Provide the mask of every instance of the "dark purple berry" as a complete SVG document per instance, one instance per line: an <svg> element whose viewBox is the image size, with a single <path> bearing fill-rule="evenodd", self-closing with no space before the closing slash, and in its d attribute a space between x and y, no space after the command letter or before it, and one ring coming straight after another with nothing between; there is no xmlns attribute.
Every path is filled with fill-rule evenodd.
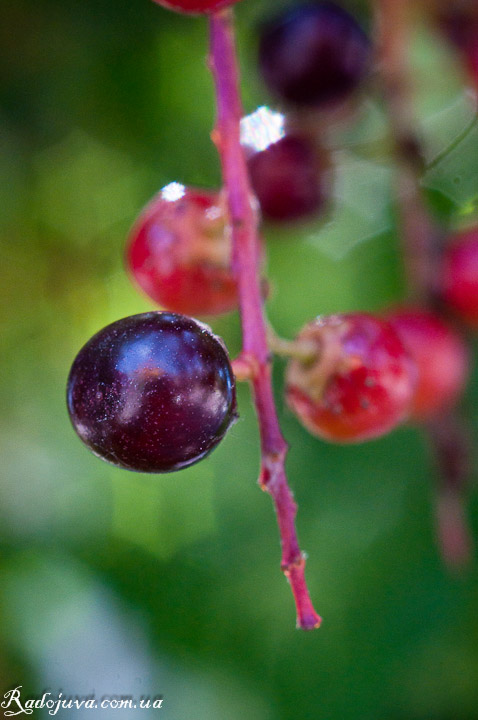
<svg viewBox="0 0 478 720"><path fill-rule="evenodd" d="M261 34L259 48L259 63L264 80L271 91L286 102L306 106L322 106L342 100L357 87L367 71L370 59L370 44L366 35L353 17L347 12L333 3L324 2L297 6L282 13L265 26Z"/></svg>
<svg viewBox="0 0 478 720"><path fill-rule="evenodd" d="M99 457L117 466L136 471L159 473L182 469L204 458L221 440L236 416L235 381L226 350L221 340L205 325L189 317L165 312L150 312L125 318L108 326L92 337L77 355L70 372L67 389L67 404L72 423L81 440Z"/></svg>
<svg viewBox="0 0 478 720"><path fill-rule="evenodd" d="M319 153L314 144L303 137L296 135L289 135L253 154L248 158L248 166L252 187L258 199L263 215L271 220L282 221L297 220L318 213L327 201L326 165L323 155Z"/></svg>

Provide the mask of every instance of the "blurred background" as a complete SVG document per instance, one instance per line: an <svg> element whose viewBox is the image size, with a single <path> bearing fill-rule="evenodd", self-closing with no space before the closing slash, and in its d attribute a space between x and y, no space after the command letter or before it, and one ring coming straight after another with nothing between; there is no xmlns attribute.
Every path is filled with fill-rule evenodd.
<svg viewBox="0 0 478 720"><path fill-rule="evenodd" d="M308 553L308 579L315 604L324 621L320 632L297 632L289 587L280 572L278 534L271 500L256 487L259 460L256 425L247 387L239 387L240 420L208 461L169 476L142 476L113 468L92 456L73 433L65 407L65 382L73 357L91 335L109 322L153 307L131 284L123 268L125 234L141 208L159 188L172 181L207 187L219 186L219 165L209 135L214 119L212 84L206 65L207 26L204 19L179 17L145 0L2 0L0 14L0 294L1 300L0 693L22 684L22 699L50 690L55 695L164 696L162 710L103 710L102 717L148 717L154 713L171 720L298 720L476 720L478 716L478 575L475 561L467 573L451 577L442 564L434 541L434 476L425 440L419 429L405 427L383 439L354 447L333 446L311 437L282 405L282 362L276 361L276 391L284 432L291 446L288 469L299 507L298 526L302 546ZM333 210L325 220L284 228L265 226L271 291L267 311L278 333L290 337L315 314L359 309L377 311L404 297L404 276L395 224L390 157L386 149L384 112L372 79L353 115L336 136ZM417 24L412 53L418 117L430 159L447 147L473 117L459 62L426 22ZM424 189L443 227L455 226L475 213L478 194L478 132L476 128L424 177ZM278 109L261 84L256 67L257 24L277 8L275 0L245 0L237 8L245 110L250 113L263 104ZM235 356L240 347L239 321L234 313L211 323ZM462 407L478 439L478 386L476 368ZM368 26L370 22L366 3L348 4ZM470 518L478 537L478 502L471 497ZM59 710L58 717L79 719L90 710Z"/></svg>

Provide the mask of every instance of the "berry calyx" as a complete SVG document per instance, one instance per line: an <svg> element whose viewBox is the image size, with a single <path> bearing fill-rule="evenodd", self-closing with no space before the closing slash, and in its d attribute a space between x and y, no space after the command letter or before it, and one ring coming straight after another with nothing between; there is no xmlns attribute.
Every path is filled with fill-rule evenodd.
<svg viewBox="0 0 478 720"><path fill-rule="evenodd" d="M383 320L362 312L317 318L305 326L298 335L297 342L316 343L317 357L309 362L294 359L289 362L286 375L286 398L289 406L301 422L312 434L336 442L358 442L381 436L406 420L412 403L416 379L416 368L392 327Z"/></svg>
<svg viewBox="0 0 478 720"><path fill-rule="evenodd" d="M453 236L443 255L443 259L439 290L444 301L455 313L459 318L474 328L478 328L478 228L476 227Z"/></svg>
<svg viewBox="0 0 478 720"><path fill-rule="evenodd" d="M219 9L233 4L239 0L155 0L153 1L167 8L181 13L192 14L205 14L210 13Z"/></svg>
<svg viewBox="0 0 478 720"><path fill-rule="evenodd" d="M465 343L457 332L434 313L417 308L395 310L386 317L398 335L407 351L416 364L418 373L416 388L411 409L411 418L418 420L429 419L448 409L457 401L466 383L468 372L468 355Z"/></svg>
<svg viewBox="0 0 478 720"><path fill-rule="evenodd" d="M272 221L290 221L302 219L320 213L328 199L328 190L327 165L325 157L311 141L304 137L290 134L283 137L262 150L251 154L248 159L248 168L252 187L258 199L263 215Z"/></svg>
<svg viewBox="0 0 478 720"><path fill-rule="evenodd" d="M214 192L185 187L173 182L158 193L140 215L130 233L126 256L127 265L134 279L146 294L165 309L188 315L213 315L227 312L236 308L238 303L237 286L231 267L231 241L226 219L224 203L221 195Z"/></svg>
<svg viewBox="0 0 478 720"><path fill-rule="evenodd" d="M341 101L357 88L367 72L370 60L370 44L368 38L354 18L342 8L329 2L299 5L280 14L262 29L259 47L259 64L266 86L283 101L300 106L322 106Z"/></svg>
<svg viewBox="0 0 478 720"><path fill-rule="evenodd" d="M191 318L175 314L156 311L128 317L113 323L94 335L78 354L71 368L67 388L67 406L73 426L80 438L91 451L104 460L119 467L140 472L161 473L182 469L202 459L216 447L236 417L235 381L227 353L222 341L205 325Z"/></svg>

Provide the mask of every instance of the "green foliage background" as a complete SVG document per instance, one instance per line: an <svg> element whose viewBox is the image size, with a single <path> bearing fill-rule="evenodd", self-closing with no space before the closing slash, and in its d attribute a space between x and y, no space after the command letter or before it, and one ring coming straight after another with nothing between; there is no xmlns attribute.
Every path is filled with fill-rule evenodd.
<svg viewBox="0 0 478 720"><path fill-rule="evenodd" d="M140 208L161 186L173 180L212 187L219 183L219 165L209 135L214 117L212 86L205 62L207 28L204 19L178 17L145 0L2 0L0 19L1 96L0 119L0 275L2 364L0 401L2 444L0 499L0 684L4 691L21 683L27 696L50 688L54 694L165 695L160 715L170 720L298 720L472 720L478 717L478 576L475 563L465 577L450 577L443 569L433 540L434 479L423 435L416 428L404 428L383 439L357 447L330 446L309 436L282 405L282 364L277 361L276 388L284 432L291 446L288 468L300 509L298 519L301 542L309 554L308 571L311 593L325 621L319 633L296 632L290 591L279 570L278 534L270 499L257 489L258 449L255 420L247 388L239 388L241 419L210 459L186 471L166 476L142 476L111 468L86 452L70 427L64 403L64 381L77 350L98 329L120 317L149 309L151 304L132 287L124 271L122 253L125 235ZM288 229L265 228L272 291L267 310L278 332L288 336L317 313L358 309L377 310L404 297L403 274L394 218L392 176L383 113L373 77L351 126L335 134L335 206L327 221ZM452 142L473 115L456 60L424 23L418 25L412 50L418 114L430 159ZM429 202L446 228L471 219L478 199L478 133L476 128L423 179ZM246 112L272 101L260 83L255 66L257 23L278 5L272 0L246 0L237 9ZM233 315L211 323L235 355L240 347L239 320ZM463 404L476 440L478 390L475 370ZM148 711L124 711L111 717L149 716ZM478 536L477 498L469 511ZM82 712L62 710L58 716L79 718ZM355 4L367 25L367 5Z"/></svg>

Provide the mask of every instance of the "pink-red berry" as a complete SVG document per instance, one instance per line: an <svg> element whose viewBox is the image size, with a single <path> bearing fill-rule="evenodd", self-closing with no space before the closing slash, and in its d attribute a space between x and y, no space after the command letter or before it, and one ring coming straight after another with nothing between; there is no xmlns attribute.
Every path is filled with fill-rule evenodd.
<svg viewBox="0 0 478 720"><path fill-rule="evenodd" d="M416 367L392 327L385 321L367 314L354 313L317 318L305 326L298 335L297 342L308 348L315 348L316 355L311 354L309 361L296 359L289 361L286 377L286 398L291 409L310 432L325 439L338 442L358 442L381 436L407 419L412 404L416 380Z"/></svg>
<svg viewBox="0 0 478 720"><path fill-rule="evenodd" d="M147 295L163 308L188 315L209 315L227 312L237 307L238 302L236 282L231 269L231 240L226 221L224 202L220 194L172 184L159 193L142 212L131 231L127 248L127 264L134 279Z"/></svg>
<svg viewBox="0 0 478 720"><path fill-rule="evenodd" d="M416 420L425 420L436 416L450 407L457 401L466 383L468 372L468 356L466 344L460 335L451 327L435 314L418 308L396 309L388 315L387 319L397 333L403 344L417 366L417 383L410 416Z"/></svg>
<svg viewBox="0 0 478 720"><path fill-rule="evenodd" d="M452 236L449 246L444 251L441 277L439 290L444 301L455 313L458 317L474 328L478 328L478 228L476 227Z"/></svg>
<svg viewBox="0 0 478 720"><path fill-rule="evenodd" d="M153 0L157 3L167 8L178 12L190 14L207 14L226 6L231 5L239 0Z"/></svg>
<svg viewBox="0 0 478 720"><path fill-rule="evenodd" d="M478 90L478 5L475 0L441 0L437 5L436 13L439 26L443 33L462 58L466 69L474 86Z"/></svg>

